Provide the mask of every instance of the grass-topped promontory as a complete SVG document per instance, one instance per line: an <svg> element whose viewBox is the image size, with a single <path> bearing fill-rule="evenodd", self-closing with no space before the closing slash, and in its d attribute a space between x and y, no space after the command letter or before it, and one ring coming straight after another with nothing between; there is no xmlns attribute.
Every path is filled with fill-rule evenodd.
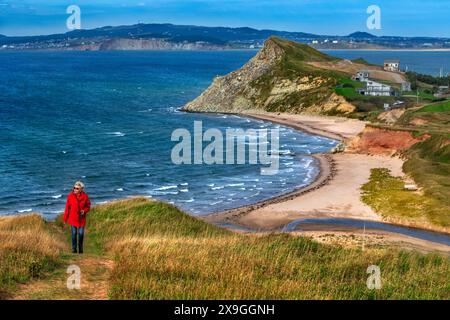
<svg viewBox="0 0 450 320"><path fill-rule="evenodd" d="M89 215L87 241L97 241L103 247L103 253L114 256L114 265L110 278L110 297L114 299L370 299L374 298L423 299L448 299L449 282L447 276L450 269L448 258L433 254L426 255L389 249L374 248L363 251L319 244L309 239L282 234L275 235L241 235L224 230L187 215L170 205L139 198L96 207ZM371 264L380 266L382 274L382 290L369 290L366 285L367 269Z"/></svg>
<svg viewBox="0 0 450 320"><path fill-rule="evenodd" d="M112 259L113 265L107 276L108 297L114 299L449 299L449 258L438 254L423 255L415 252L406 252L391 248L369 247L365 250L320 244L312 240L287 234L255 235L237 234L206 223L181 211L170 205L142 198L136 198L94 207L89 214L86 238L85 258ZM0 258L0 285L6 296L14 297L14 283L25 282L31 278L41 278L44 282L63 254L61 238L53 238L47 224L37 215L0 220L1 253ZM379 291L367 289L367 269L371 264L381 267L382 287ZM62 280L43 287L54 287L58 282L64 290L65 281L63 276ZM59 288L54 294L37 296L58 299ZM54 272L63 274L68 266L63 266ZM59 223L51 223L51 228L59 228Z"/></svg>
<svg viewBox="0 0 450 320"><path fill-rule="evenodd" d="M309 65L308 62L329 62L338 61L339 59L328 55L317 50L305 44L298 43L276 37L271 37L266 41L266 46L272 43L282 49L284 53L279 61L269 72L250 83L251 87L258 92L257 101L253 101L253 105L258 105L258 101L266 101L265 107L265 111L274 112L282 112L299 113L313 106L320 105L330 97L339 79L346 76L336 71L320 69ZM281 99L271 99L270 97L273 93L274 85L281 79L295 81L301 78L307 80L306 82L315 84L301 90L295 90Z"/></svg>

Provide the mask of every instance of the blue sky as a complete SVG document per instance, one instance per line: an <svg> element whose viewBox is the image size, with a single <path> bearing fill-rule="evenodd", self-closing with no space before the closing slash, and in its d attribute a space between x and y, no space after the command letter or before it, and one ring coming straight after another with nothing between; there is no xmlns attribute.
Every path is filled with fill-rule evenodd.
<svg viewBox="0 0 450 320"><path fill-rule="evenodd" d="M235 27L246 26L262 29L272 29L334 35L344 35L356 31L367 31L379 35L424 36L437 36L450 37L450 0L404 0L337 0L333 1L315 0L249 0L245 1L229 0L135 0L131 1L121 0L0 0L0 34L11 35L33 35L66 32L67 6L74 4L81 8L81 27L87 29L107 25L133 24L138 22L153 23L191 24L209 26L226 26ZM381 8L382 30L367 30L366 23L368 15L366 11L367 7L374 4Z"/></svg>

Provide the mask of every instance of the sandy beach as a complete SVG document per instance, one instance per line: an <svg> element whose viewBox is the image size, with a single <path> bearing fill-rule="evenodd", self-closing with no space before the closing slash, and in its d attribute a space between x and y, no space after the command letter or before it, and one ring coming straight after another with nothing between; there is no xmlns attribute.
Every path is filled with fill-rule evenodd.
<svg viewBox="0 0 450 320"><path fill-rule="evenodd" d="M281 113L256 112L246 112L241 114L243 115L284 125L313 134L324 136L336 140L347 141L352 139L358 135L365 128L366 122L354 119L339 117L330 117L314 115L305 115Z"/></svg>
<svg viewBox="0 0 450 320"><path fill-rule="evenodd" d="M360 187L368 181L371 169L381 167L390 169L394 175L402 175L401 169L403 162L398 158L392 158L381 156L372 156L356 154L337 154L328 156L333 163L334 173L331 178L327 179L329 169L315 182L319 181L318 187L313 186L314 190L293 195L290 199L265 204L259 208L244 213L242 212L227 213L226 217L241 225L260 230L273 230L278 229L295 220L302 218L317 218L336 217L380 221L381 217L360 200L361 194Z"/></svg>
<svg viewBox="0 0 450 320"><path fill-rule="evenodd" d="M361 194L360 186L367 182L370 176L370 170L374 168L388 168L396 176L403 176L402 168L403 162L400 158L384 156L374 156L363 154L346 153L318 155L314 156L320 164L320 174L311 185L293 192L248 206L207 216L205 219L211 222L227 222L258 230L276 230L295 220L302 218L337 217L379 221L381 217L360 200ZM310 115L305 115L258 113L245 113L246 116L266 120L285 125L314 134L320 135L345 142L349 142L359 134L365 127L366 123L358 120L336 117L329 117Z"/></svg>

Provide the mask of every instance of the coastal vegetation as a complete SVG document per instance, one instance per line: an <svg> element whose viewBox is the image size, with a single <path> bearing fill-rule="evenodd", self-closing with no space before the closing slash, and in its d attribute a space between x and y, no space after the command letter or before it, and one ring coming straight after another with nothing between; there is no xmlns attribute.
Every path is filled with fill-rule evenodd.
<svg viewBox="0 0 450 320"><path fill-rule="evenodd" d="M61 252L64 247L55 236L48 224L38 215L28 215L26 216L0 217L0 299L8 298L10 293L18 283L26 282L33 278L40 277L48 272L52 271L59 265Z"/></svg>
<svg viewBox="0 0 450 320"><path fill-rule="evenodd" d="M412 192L404 190L404 181L400 178L390 176L388 172L381 170L376 170L372 172L371 180L363 187L364 193L363 200L384 216L394 220L398 219L407 224L415 223L422 226L443 228L447 231L450 226L450 175L450 117L449 102L439 102L418 108L406 110L396 123L391 126L392 130L408 131L422 140L405 150L399 151L405 159L403 169L406 174L414 180L420 188L420 192Z"/></svg>
<svg viewBox="0 0 450 320"><path fill-rule="evenodd" d="M432 228L437 225L439 226L448 227L449 220L448 214L450 207L447 203L442 202L431 194L423 194L416 192L405 190L405 181L400 177L395 177L386 169L378 168L380 169L372 169L370 181L362 186L363 193L362 200L389 221L405 224Z"/></svg>
<svg viewBox="0 0 450 320"><path fill-rule="evenodd" d="M412 86L413 91L414 90L425 87L425 88L432 89L439 86L448 86L450 82L450 76L442 77L433 77L435 76L421 74L414 72L408 71L410 72L406 72L407 79L411 82Z"/></svg>
<svg viewBox="0 0 450 320"><path fill-rule="evenodd" d="M450 200L448 195L450 194L450 146L448 137L435 135L424 141L416 144L407 151L408 160L404 163L404 169L406 173L411 175L416 183L422 187L424 195L432 201L433 206L423 211L425 215L429 215L429 220L434 224L448 228L450 225Z"/></svg>
<svg viewBox="0 0 450 320"><path fill-rule="evenodd" d="M446 102L437 103L437 104L428 105L418 110L417 112L441 112L450 111L450 101L446 101Z"/></svg>
<svg viewBox="0 0 450 320"><path fill-rule="evenodd" d="M307 238L284 234L255 235L234 233L206 223L188 215L170 205L141 198L135 198L95 207L89 214L87 237L89 245L86 249L85 256L112 259L113 263L107 277L108 297L114 299L448 299L448 276L450 265L448 258L437 254L424 254L383 247L350 248L321 244ZM371 264L381 267L382 287L379 291L367 289L367 269ZM57 261L61 244L51 241L46 246L52 261ZM16 278L15 281L23 282L32 277L41 277L40 282L49 282L53 275L28 274L27 278ZM63 289L53 291L54 296L34 294L34 298L59 298ZM43 228L44 222L34 215L28 223ZM15 259L26 260L27 251L17 251ZM14 297L14 287L9 287L9 296ZM52 228L60 228L60 222L55 222ZM65 281L54 282L64 287ZM66 299L75 297L65 294Z"/></svg>

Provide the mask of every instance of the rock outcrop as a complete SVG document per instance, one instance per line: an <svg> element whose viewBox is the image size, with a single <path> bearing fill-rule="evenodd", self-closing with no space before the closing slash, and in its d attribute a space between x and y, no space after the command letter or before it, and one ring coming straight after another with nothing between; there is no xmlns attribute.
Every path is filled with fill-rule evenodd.
<svg viewBox="0 0 450 320"><path fill-rule="evenodd" d="M336 95L333 90L336 83L335 74L310 66L305 62L314 61L331 61L335 59L304 45L273 37L267 40L259 53L241 68L224 76L215 78L209 88L198 97L183 108L187 111L236 113L259 110L277 112L331 114L340 114L353 112L355 108L342 97Z"/></svg>

